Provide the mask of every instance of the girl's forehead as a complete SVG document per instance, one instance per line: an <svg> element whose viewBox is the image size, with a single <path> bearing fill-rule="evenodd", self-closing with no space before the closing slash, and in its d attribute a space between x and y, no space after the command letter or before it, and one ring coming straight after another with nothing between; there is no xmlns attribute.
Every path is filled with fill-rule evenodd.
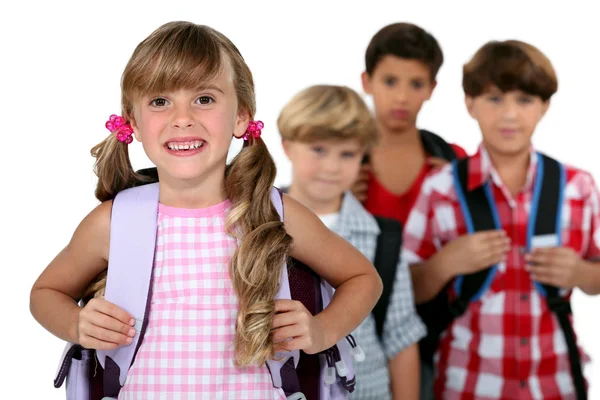
<svg viewBox="0 0 600 400"><path fill-rule="evenodd" d="M149 85L146 87L140 87L136 92L136 99L155 96L162 94L180 92L186 92L195 93L207 90L219 92L225 95L233 92L234 88L232 75L227 68L221 68L218 73L211 76L201 75L195 76L183 77L179 79L166 80L156 79L153 85Z"/></svg>
<svg viewBox="0 0 600 400"><path fill-rule="evenodd" d="M224 92L229 92L234 85L234 72L228 56L222 54L217 57L187 57L183 55L168 57L158 57L151 61L142 64L124 79L123 89L126 96L133 100L162 93L170 93L182 90L196 91L213 86L217 86Z"/></svg>

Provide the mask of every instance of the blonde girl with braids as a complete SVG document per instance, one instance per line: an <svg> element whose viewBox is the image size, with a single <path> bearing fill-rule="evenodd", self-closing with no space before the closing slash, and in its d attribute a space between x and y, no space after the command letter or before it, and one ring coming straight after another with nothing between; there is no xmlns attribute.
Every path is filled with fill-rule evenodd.
<svg viewBox="0 0 600 400"><path fill-rule="evenodd" d="M158 222L148 327L119 398L194 398L201 393L206 398L285 399L284 391L274 388L266 363L277 351L302 350L310 355L327 349L353 331L370 312L381 292L381 281L369 261L351 245L325 227L316 216L299 203L283 194L284 216L283 224L269 197L277 170L254 120L255 96L252 74L236 47L222 34L208 27L182 21L164 24L137 46L122 75L122 120L114 115L106 126L115 132L92 150L98 181L96 196L101 202L78 226L70 242L41 274L31 290L31 312L41 325L62 339L92 349L112 349L130 344L135 333L133 316L102 298L103 279L108 263L112 199L121 191L148 182L148 178L134 172L128 156L128 143L135 137L157 168L159 180ZM337 290L331 304L313 317L300 302L289 300L275 300L284 258L292 257L309 266ZM228 166L227 155L232 138L244 140L246 145ZM87 295L85 307L77 305Z"/></svg>

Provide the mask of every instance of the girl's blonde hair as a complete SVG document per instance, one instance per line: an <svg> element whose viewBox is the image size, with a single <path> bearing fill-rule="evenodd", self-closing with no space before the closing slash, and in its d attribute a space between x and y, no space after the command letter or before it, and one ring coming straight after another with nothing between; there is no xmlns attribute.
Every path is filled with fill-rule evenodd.
<svg viewBox="0 0 600 400"><path fill-rule="evenodd" d="M236 363L241 366L256 364L261 365L274 356L274 349L270 331L275 310L274 298L278 291L282 265L289 253L293 240L286 232L278 214L271 202L270 195L276 174L275 164L264 142L259 138L251 138L225 170L225 189L232 206L225 226L229 234L239 239L239 245L231 258L231 274L239 305L235 341ZM234 74L232 78L240 110L246 110L252 119L256 111L254 86L252 74L235 45L222 34L209 27L185 22L171 22L160 27L137 46L123 73L122 82L122 114L127 121L131 119L135 103L141 96L182 89L193 89L206 86L229 64ZM139 175L132 169L126 145L120 142L112 135L92 149L92 155L96 158L95 171L98 177L96 196L101 202L112 199L122 190L149 182L151 178ZM84 299L103 295L107 272L103 272L84 294Z"/></svg>
<svg viewBox="0 0 600 400"><path fill-rule="evenodd" d="M316 85L307 88L298 93L285 105L280 114L277 122L279 131L282 138L289 141L312 142L318 140L341 139L339 140L357 139L367 150L374 146L378 137L376 123L363 99L352 89L344 86L328 85Z"/></svg>

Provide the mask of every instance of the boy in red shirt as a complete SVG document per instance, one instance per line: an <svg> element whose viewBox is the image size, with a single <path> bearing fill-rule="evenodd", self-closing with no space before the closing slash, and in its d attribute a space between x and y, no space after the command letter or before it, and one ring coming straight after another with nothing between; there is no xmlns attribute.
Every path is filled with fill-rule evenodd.
<svg viewBox="0 0 600 400"><path fill-rule="evenodd" d="M372 39L365 54L366 70L362 75L362 81L365 92L373 97L376 120L380 135L379 143L370 153L369 162L352 192L363 201L366 209L374 215L396 219L404 223L419 193L425 175L433 169L447 161L444 156L435 150L443 148L459 158L466 157L465 150L455 145L449 145L436 135L426 131L418 129L416 125L418 114L425 101L429 100L436 85L436 76L443 62L443 54L435 38L418 26L406 23L396 23L382 28Z"/></svg>

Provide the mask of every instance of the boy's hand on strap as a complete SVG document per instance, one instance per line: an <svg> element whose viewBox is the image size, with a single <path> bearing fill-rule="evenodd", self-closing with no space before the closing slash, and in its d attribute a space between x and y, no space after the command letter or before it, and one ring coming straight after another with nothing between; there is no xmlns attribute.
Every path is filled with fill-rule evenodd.
<svg viewBox="0 0 600 400"><path fill-rule="evenodd" d="M127 345L131 344L136 333L133 327L135 320L125 311L114 304L102 299L95 298L89 301L81 310L78 317L77 333L78 343L85 348L91 349L110 350L114 349L122 345Z"/></svg>
<svg viewBox="0 0 600 400"><path fill-rule="evenodd" d="M582 272L585 268L584 261L572 248L558 247L550 247L546 248L537 248L525 256L527 263L526 268L531 274L532 279L541 283L550 285L561 288L570 289L581 286L585 283L581 279L586 275Z"/></svg>
<svg viewBox="0 0 600 400"><path fill-rule="evenodd" d="M354 184L352 188L352 192L355 197L361 202L365 201L367 197L369 176L370 172L370 164L362 164L360 172L357 179Z"/></svg>
<svg viewBox="0 0 600 400"><path fill-rule="evenodd" d="M464 235L450 242L431 258L433 262L441 266L446 270L451 269L453 276L473 273L482 270L500 262L504 259L510 248L510 238L506 236L505 232L501 230L480 231L470 235Z"/></svg>
<svg viewBox="0 0 600 400"><path fill-rule="evenodd" d="M308 354L315 354L330 347L326 342L326 338L325 329L317 317L312 315L304 306L300 301L280 299L275 301L275 310L277 314L273 317L272 333L272 337L275 344L275 351L281 351L302 350Z"/></svg>

